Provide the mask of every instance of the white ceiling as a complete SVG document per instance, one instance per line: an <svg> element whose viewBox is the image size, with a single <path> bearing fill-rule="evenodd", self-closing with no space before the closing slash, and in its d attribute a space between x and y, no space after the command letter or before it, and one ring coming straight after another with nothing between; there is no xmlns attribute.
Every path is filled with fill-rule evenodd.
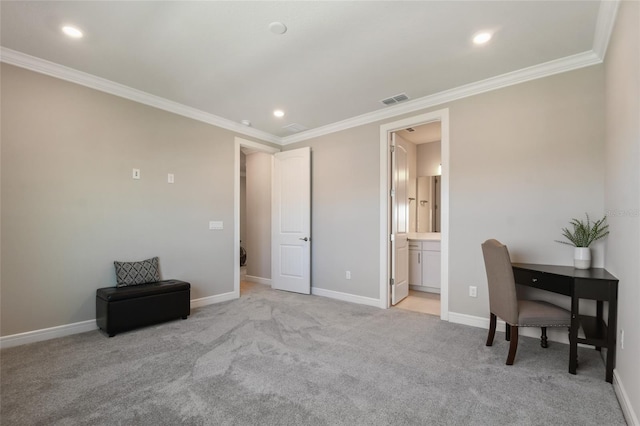
<svg viewBox="0 0 640 426"><path fill-rule="evenodd" d="M539 68L551 73L599 62L604 52L615 13L603 13L609 2L591 1L479 1L402 1L206 2L143 2L4 1L0 3L2 60L33 69L55 69L41 59L70 68L55 68L67 78L137 100L147 97L180 113L242 131L241 120L250 120L253 126L244 133L280 143L296 140L284 126L296 123L311 129L305 134L372 114L386 114L386 109L402 111L401 106L385 107L380 100L404 92L417 105L443 92L521 70L537 70L538 65L571 58L571 66ZM474 46L470 38L481 29L494 32L493 40L486 46ZM61 34L60 27L71 23L84 31L85 37L76 41ZM283 36L270 33L268 25L279 20L289 28ZM271 114L276 107L285 111L285 117L278 119ZM90 82L91 78L74 70L104 79ZM110 82L119 83L107 90Z"/></svg>
<svg viewBox="0 0 640 426"><path fill-rule="evenodd" d="M441 141L441 124L439 120L435 122L431 122L423 125L410 127L410 128L402 130L398 132L404 139L417 145L421 144Z"/></svg>

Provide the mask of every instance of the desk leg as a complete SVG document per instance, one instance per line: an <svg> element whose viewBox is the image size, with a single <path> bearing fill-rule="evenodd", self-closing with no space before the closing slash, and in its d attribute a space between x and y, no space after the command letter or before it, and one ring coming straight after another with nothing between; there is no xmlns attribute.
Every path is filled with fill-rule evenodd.
<svg viewBox="0 0 640 426"><path fill-rule="evenodd" d="M577 338L579 326L579 298L573 294L571 304L571 325L569 334L570 348L569 371L570 374L576 374L577 366Z"/></svg>
<svg viewBox="0 0 640 426"><path fill-rule="evenodd" d="M603 333L602 329L601 331L600 321L603 320L603 301L598 299L597 304L597 310L596 317L598 320L598 326L597 324L599 334ZM601 351L601 347L599 346L594 347L597 351Z"/></svg>
<svg viewBox="0 0 640 426"><path fill-rule="evenodd" d="M609 294L608 317L607 349L606 370L606 381L612 384L613 374L613 370L615 366L616 349L617 319L617 285L609 284Z"/></svg>

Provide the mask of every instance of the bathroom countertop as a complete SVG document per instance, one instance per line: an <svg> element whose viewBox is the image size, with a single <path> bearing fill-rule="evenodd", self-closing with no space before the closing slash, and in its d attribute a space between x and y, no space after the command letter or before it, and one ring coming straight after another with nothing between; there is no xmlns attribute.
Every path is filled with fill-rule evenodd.
<svg viewBox="0 0 640 426"><path fill-rule="evenodd" d="M408 235L408 239L410 240L421 241L440 241L441 239L441 234L438 232L431 232L427 233L409 233Z"/></svg>

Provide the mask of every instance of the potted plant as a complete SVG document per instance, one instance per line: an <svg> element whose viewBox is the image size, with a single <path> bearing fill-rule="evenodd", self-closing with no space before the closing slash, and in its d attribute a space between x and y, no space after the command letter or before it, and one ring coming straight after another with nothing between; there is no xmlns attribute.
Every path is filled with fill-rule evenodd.
<svg viewBox="0 0 640 426"><path fill-rule="evenodd" d="M594 242L603 238L609 234L608 226L605 222L606 216L592 223L587 213L586 215L586 223L581 220L573 218L570 223L573 227L572 231L567 228L562 228L562 234L568 241L564 241L556 240L556 242L569 245L574 246L574 267L578 269L586 269L590 268L591 258L589 246Z"/></svg>

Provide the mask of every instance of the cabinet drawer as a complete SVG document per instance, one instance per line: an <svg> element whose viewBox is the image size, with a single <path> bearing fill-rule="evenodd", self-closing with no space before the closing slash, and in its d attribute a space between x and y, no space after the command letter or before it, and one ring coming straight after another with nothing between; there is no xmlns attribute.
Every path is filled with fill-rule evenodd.
<svg viewBox="0 0 640 426"><path fill-rule="evenodd" d="M436 251L440 251L440 241L423 241L422 244L422 248L423 250Z"/></svg>
<svg viewBox="0 0 640 426"><path fill-rule="evenodd" d="M514 278L516 283L553 292L570 296L571 294L572 282L572 278L537 271L525 270L515 267L513 268Z"/></svg>
<svg viewBox="0 0 640 426"><path fill-rule="evenodd" d="M412 250L422 250L422 243L419 241L409 241L409 249Z"/></svg>

